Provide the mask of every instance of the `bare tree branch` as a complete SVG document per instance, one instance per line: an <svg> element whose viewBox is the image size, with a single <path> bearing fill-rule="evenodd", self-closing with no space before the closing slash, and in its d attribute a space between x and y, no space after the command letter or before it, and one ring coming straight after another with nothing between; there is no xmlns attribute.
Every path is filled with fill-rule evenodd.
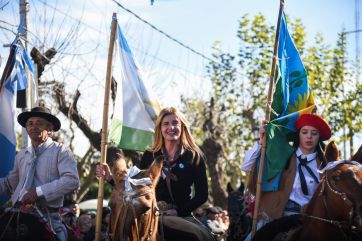
<svg viewBox="0 0 362 241"><path fill-rule="evenodd" d="M73 104L71 105L65 100L65 92L64 85L60 83L56 83L55 86L55 96L54 96L58 105L58 109L66 116L77 124L78 127L84 134L89 140L92 146L99 151L100 151L101 143L101 136L100 132L96 132L92 130L87 122L78 111L77 108L71 108L70 106L74 106L77 102L80 96L80 92L78 92L75 96L75 98Z"/></svg>

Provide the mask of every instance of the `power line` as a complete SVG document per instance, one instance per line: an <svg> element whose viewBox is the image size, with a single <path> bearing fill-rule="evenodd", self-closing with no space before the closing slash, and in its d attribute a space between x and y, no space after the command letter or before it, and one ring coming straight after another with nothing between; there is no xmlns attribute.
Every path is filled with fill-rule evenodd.
<svg viewBox="0 0 362 241"><path fill-rule="evenodd" d="M114 0L111 1L113 1L121 8L123 9L138 19L142 22L146 24L154 30L160 33L167 38L186 49L208 61L216 61L212 59L199 52L191 47L185 44L161 30L146 20L145 20L138 15L132 11L128 9L118 2ZM84 25L84 26L97 32L105 34L102 30L98 29L91 25L86 23L80 19L75 17L72 15L59 9L58 7L53 6L45 1L43 0L38 0L36 1L43 3L45 7L46 6L63 15L68 18L72 19L78 23L80 23ZM174 68L181 69L179 70L185 71L185 69L181 67L160 58L136 47L134 47L134 49L143 54L147 56L149 56L158 61L162 63L165 63ZM246 76L247 75L241 73L238 71L235 73L242 76ZM36 34L30 33L32 34L37 37Z"/></svg>
<svg viewBox="0 0 362 241"><path fill-rule="evenodd" d="M115 0L111 0L114 2L120 7L138 19L149 26L156 31L167 37L169 39L183 47L197 55L211 62L215 61L214 60L197 51L185 44L166 33L155 26L146 20L145 20L138 15L132 11L125 7L120 3ZM235 73L241 76L248 77L247 75L239 72L240 71L235 71Z"/></svg>
<svg viewBox="0 0 362 241"><path fill-rule="evenodd" d="M167 37L169 39L175 42L181 46L187 49L197 55L201 56L201 57L210 61L214 61L212 59L197 51L185 44L171 36L158 28L146 20L145 20L135 13L125 7L120 3L115 0L111 0L114 2L120 7L134 16L141 21L148 25L155 30L160 33Z"/></svg>
<svg viewBox="0 0 362 241"><path fill-rule="evenodd" d="M53 9L54 11L58 12L66 17L67 17L74 20L79 23L81 23L88 28L100 33L106 34L105 32L99 29L97 29L93 26L86 23L80 19L78 19L68 13L65 12L56 7L51 5L45 1L43 0L37 0L37 1L42 3L46 6ZM181 67L162 59L154 55L150 54L146 51L141 50L141 49L134 46L133 47L134 49L143 54L147 56L149 56L158 61L165 64L165 63L172 67L180 70L185 71L185 69ZM187 49L200 56L211 61L213 60L187 46L179 41L175 39L179 44ZM158 32L158 28L144 20L137 15L135 14L131 11L125 8L121 5L119 6L123 8L134 16L135 16L143 22L145 22L150 26ZM165 34L162 30L163 35L171 37L166 33ZM195 73L189 72L192 74L197 74Z"/></svg>

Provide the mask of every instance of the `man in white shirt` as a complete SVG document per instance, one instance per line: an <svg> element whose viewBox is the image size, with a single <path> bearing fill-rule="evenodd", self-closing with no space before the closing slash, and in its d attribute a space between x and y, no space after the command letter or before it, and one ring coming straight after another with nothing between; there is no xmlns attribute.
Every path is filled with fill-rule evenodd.
<svg viewBox="0 0 362 241"><path fill-rule="evenodd" d="M50 228L57 234L58 238L62 241L67 239L67 233L65 228L61 221L59 212L59 208L63 206L63 196L79 187L79 179L77 169L77 162L70 150L63 145L52 140L50 136L53 132L59 130L61 126L59 119L51 114L47 108L43 107L35 107L30 111L19 114L18 119L19 124L26 129L31 141L31 146L22 150L16 155L14 167L7 177L0 178L0 194L11 194L11 200L14 206L18 204L23 211L32 211L37 207L44 213Z"/></svg>

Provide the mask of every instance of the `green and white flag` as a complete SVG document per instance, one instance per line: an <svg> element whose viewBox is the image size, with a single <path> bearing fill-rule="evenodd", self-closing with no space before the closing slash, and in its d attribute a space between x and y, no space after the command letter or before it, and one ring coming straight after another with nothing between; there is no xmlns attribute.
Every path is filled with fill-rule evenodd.
<svg viewBox="0 0 362 241"><path fill-rule="evenodd" d="M116 47L115 54L116 56L113 67L113 75L117 81L117 92L113 116L110 133L110 140L122 149L129 150L144 151L147 147L152 145L155 121L161 108L157 100L150 87L142 77L142 73L135 59L121 30L119 25L117 25L116 40Z"/></svg>

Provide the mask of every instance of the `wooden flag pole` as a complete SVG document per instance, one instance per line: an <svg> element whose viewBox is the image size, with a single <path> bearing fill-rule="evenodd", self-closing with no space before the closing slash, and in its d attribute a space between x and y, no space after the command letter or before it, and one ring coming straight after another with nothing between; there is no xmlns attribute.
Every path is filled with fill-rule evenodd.
<svg viewBox="0 0 362 241"><path fill-rule="evenodd" d="M266 113L265 120L269 122L270 119L271 107L273 99L274 85L274 80L275 74L276 64L278 60L278 53L279 39L280 25L283 11L284 7L284 0L280 0L280 4L276 31L273 56L272 65L270 76L268 93L267 100ZM255 206L253 215L252 232L252 236L254 236L256 232L257 221L258 217L259 207L260 203L261 187L263 172L265 158L266 148L266 136L262 140L261 158L258 172L256 189Z"/></svg>
<svg viewBox="0 0 362 241"><path fill-rule="evenodd" d="M109 102L110 88L112 73L112 64L114 49L115 38L117 23L117 17L116 13L113 13L112 20L110 39L109 45L107 65L106 79L104 100L103 119L102 123L101 138L101 164L105 164L106 162L107 134ZM103 199L104 191L104 181L103 177L99 177L98 200L97 205L96 226L95 237L96 241L100 241L102 218Z"/></svg>

